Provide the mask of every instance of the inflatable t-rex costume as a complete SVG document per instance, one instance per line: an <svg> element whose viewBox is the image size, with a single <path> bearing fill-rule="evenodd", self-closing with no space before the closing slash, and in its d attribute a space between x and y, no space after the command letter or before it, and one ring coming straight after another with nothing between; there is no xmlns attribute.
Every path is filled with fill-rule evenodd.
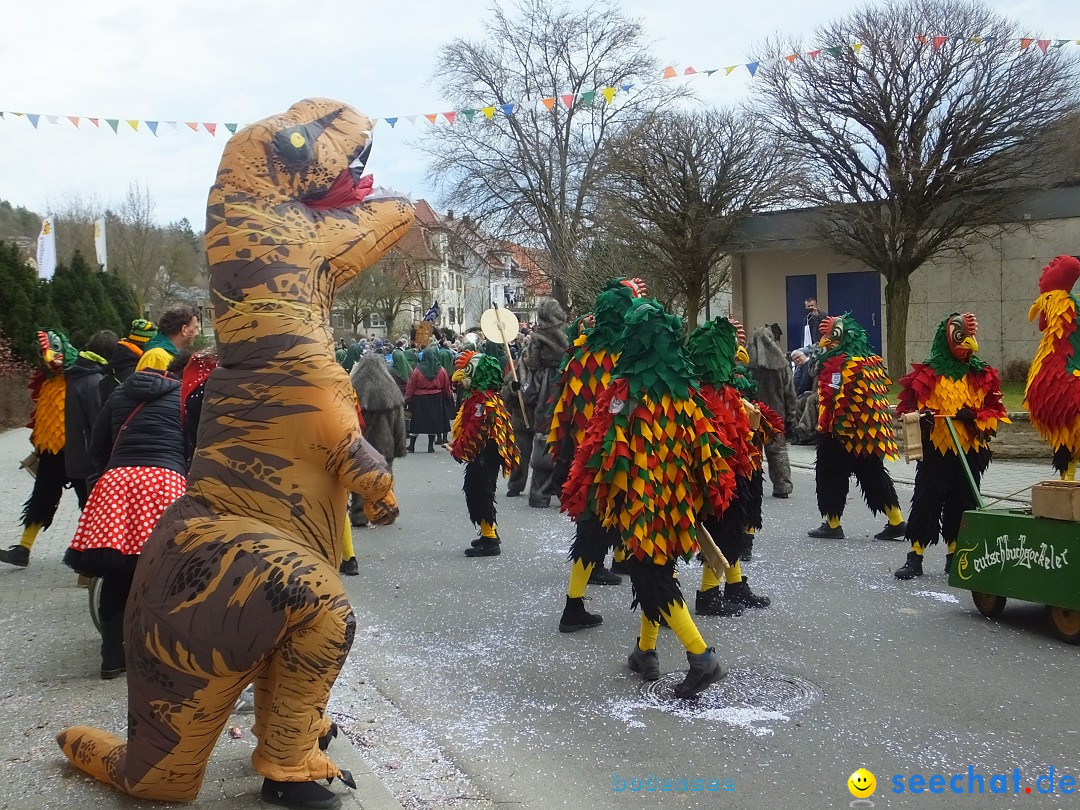
<svg viewBox="0 0 1080 810"><path fill-rule="evenodd" d="M350 379L335 359L329 317L334 291L373 263L407 231L413 220L411 207L399 200L373 198L371 177L360 178L370 147L371 121L346 105L326 99L307 99L236 134L227 144L209 200L206 238L220 363L207 380L196 455L190 470L187 493L168 510L146 544L127 606L125 639L129 696L128 741L96 729L75 726L57 735L63 751L79 769L136 797L187 802L197 797L213 747L244 685L255 682L254 768L265 777L262 798L290 806L335 807L333 794L314 782L335 777L351 781L320 748L334 731L325 710L330 691L354 639L354 618L337 571L348 490L363 495L369 520L382 523L397 513L383 459L361 438Z"/></svg>

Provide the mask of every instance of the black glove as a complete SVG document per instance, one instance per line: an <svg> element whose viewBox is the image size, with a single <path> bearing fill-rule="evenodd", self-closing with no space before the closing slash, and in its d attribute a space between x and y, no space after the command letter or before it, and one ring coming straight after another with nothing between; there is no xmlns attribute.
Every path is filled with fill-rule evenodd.
<svg viewBox="0 0 1080 810"><path fill-rule="evenodd" d="M920 420L923 424L928 423L932 425L935 417L935 413L929 409L923 409L920 413Z"/></svg>
<svg viewBox="0 0 1080 810"><path fill-rule="evenodd" d="M961 422L970 427L975 427L976 417L974 411L966 406L959 409L953 418L957 421Z"/></svg>
<svg viewBox="0 0 1080 810"><path fill-rule="evenodd" d="M519 381L513 380L511 383L511 387L512 391L516 393L521 390L521 385Z"/></svg>

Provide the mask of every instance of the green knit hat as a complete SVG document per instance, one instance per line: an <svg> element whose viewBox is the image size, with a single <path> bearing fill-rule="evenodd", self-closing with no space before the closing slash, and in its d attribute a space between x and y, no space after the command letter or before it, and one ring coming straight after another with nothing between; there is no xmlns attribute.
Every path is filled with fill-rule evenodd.
<svg viewBox="0 0 1080 810"><path fill-rule="evenodd" d="M151 321L139 318L132 321L130 332L126 340L138 343L145 343L156 334L157 330L155 326Z"/></svg>

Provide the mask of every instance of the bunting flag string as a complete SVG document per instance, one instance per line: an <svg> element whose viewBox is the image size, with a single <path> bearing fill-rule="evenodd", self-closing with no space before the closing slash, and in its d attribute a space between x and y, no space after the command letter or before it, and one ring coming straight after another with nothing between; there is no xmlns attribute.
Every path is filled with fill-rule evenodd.
<svg viewBox="0 0 1080 810"><path fill-rule="evenodd" d="M577 105L593 107L600 98L608 105L614 104L617 93L631 93L634 87L631 82L615 86L599 87L578 93L559 93L537 100L524 100L449 111L375 118L375 123L385 122L393 130L403 119L415 127L426 123L453 126L463 121L467 124L494 120L497 112L509 118L524 109L532 109L540 106L553 113L558 105L568 110ZM167 124L172 131L182 132L181 123L195 133L201 132L215 138L220 127L233 134L244 124L235 122L167 121L126 118L106 118L83 116L34 113L3 110L0 114L1 121L24 119L36 130L41 129L42 117L49 125L62 126L62 118L77 130L85 120L98 130L103 119L115 135L120 133L120 123L125 122L133 133L147 132L158 138L161 123ZM800 59L815 61L825 55L839 60L846 51L859 56L865 44L857 42L818 48L802 53L705 69L688 66L681 70L675 65L666 65L658 77L665 80L683 77L720 74L726 78L744 70L750 78L755 78L760 68L783 62L793 64ZM919 44L929 45L934 53L942 50L950 42L978 45L993 42L995 38L978 35L919 35L914 38ZM1045 39L1025 37L1017 40L1018 52L1030 52L1033 46L1044 55L1068 45L1080 46L1080 39Z"/></svg>

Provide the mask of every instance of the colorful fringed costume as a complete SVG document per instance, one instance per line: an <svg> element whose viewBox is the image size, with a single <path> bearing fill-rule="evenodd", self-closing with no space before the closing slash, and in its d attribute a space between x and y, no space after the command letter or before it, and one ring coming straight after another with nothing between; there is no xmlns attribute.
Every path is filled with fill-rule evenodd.
<svg viewBox="0 0 1080 810"><path fill-rule="evenodd" d="M38 466L31 494L23 506L22 521L23 530L20 543L0 552L0 561L21 567L28 565L30 551L39 533L50 526L57 510L64 488L68 482L64 452L66 442L65 429L65 406L67 383L64 371L77 361L78 351L59 330L37 331L38 344L41 352L42 366L34 371L29 384L31 394L32 410L28 425L32 430L30 442L38 456ZM84 506L87 496L85 480L73 481L80 509Z"/></svg>
<svg viewBox="0 0 1080 810"><path fill-rule="evenodd" d="M1076 257L1064 255L1054 259L1044 268L1039 281L1040 296L1031 307L1028 317L1033 320L1038 316L1039 327L1043 334L1028 374L1025 399L1033 425L1053 449L1053 465L1063 480L1075 480L1077 463L1080 458L1080 330L1078 326L1079 299L1071 291L1080 274L1080 262Z"/></svg>
<svg viewBox="0 0 1080 810"><path fill-rule="evenodd" d="M946 573L951 562L963 512L977 505L944 416L952 417L957 437L977 487L991 459L989 443L1000 423L1009 421L1002 402L998 372L976 356L978 323L972 313L952 313L939 324L927 362L913 364L913 371L900 380L898 414L921 413L923 458L917 463L914 491L905 534L912 547L903 566L894 573L898 579L908 579L922 575L923 550L943 536L947 545Z"/></svg>
<svg viewBox="0 0 1080 810"><path fill-rule="evenodd" d="M499 392L504 382L499 360L490 355L467 351L457 357L453 381L470 391L453 422L451 452L453 459L466 464L463 489L471 522L480 528L480 534L465 552L468 557L497 556L501 553L501 542L497 532L495 494L499 473L509 476L520 461L509 414Z"/></svg>
<svg viewBox="0 0 1080 810"><path fill-rule="evenodd" d="M572 517L594 514L604 526L615 529L629 554L628 565L636 603L642 607L641 633L628 662L631 669L654 681L660 674L655 648L660 618L672 628L686 649L691 671L675 693L683 697L694 695L726 674L712 650L707 648L688 611L675 575L676 559L689 560L698 550L699 522L709 514L722 514L735 495L735 475L727 459L733 451L724 445L707 405L695 386L681 341L682 321L666 313L657 301L641 301L627 313L622 350L611 385L601 394L563 489L564 506Z"/></svg>
<svg viewBox="0 0 1080 810"><path fill-rule="evenodd" d="M168 509L144 547L125 614L128 699L127 740L88 726L68 728L56 738L67 757L80 769L130 795L152 800L191 801L198 795L212 749L245 685L255 682L254 769L264 777L262 798L285 806L336 807L339 801L319 780L353 781L324 751L335 731L326 710L330 691L351 647L356 622L337 570L349 490L363 494L368 518L379 524L397 513L390 474L359 432L353 387L335 356L329 317L335 291L375 262L405 234L413 221L412 208L401 200L372 194L372 177L362 177L374 123L349 106L327 99L306 99L283 113L245 127L227 142L208 202L206 243L219 363L206 380L195 456L190 469L186 494Z"/></svg>
<svg viewBox="0 0 1080 810"><path fill-rule="evenodd" d="M844 538L841 520L846 503L850 476L854 474L872 514L885 513L889 524L874 537L878 539L900 539L905 529L893 481L882 462L899 457L887 395L890 383L881 357L873 353L865 331L849 314L826 318L821 325L821 367L818 377L819 409L818 429L820 434L815 468L818 506L823 518L822 526L807 533L812 537Z"/></svg>
<svg viewBox="0 0 1080 810"><path fill-rule="evenodd" d="M745 607L766 607L771 600L753 593L742 575L740 559L744 551L749 521L747 513L752 507L755 468L759 485L761 481L761 449L755 444L754 435L762 433L761 424L754 430L750 416L755 408L742 397L736 385L736 362L747 362L747 353L738 340L739 326L726 318L719 317L698 327L688 338L688 357L700 380L700 393L712 416L712 421L723 444L734 451L728 460L735 477L735 495L727 510L709 515L703 522L731 566L724 572L715 571L704 563L701 587L696 596L695 611L698 615L739 616ZM721 591L719 575L725 575L726 588ZM756 504L760 522L760 485Z"/></svg>
<svg viewBox="0 0 1080 810"><path fill-rule="evenodd" d="M640 279L617 279L606 286L597 297L592 312L578 320L579 335L573 339L562 372L548 440L551 455L557 459L553 483L564 484L576 448L581 444L600 395L609 385L621 348L625 315L646 290ZM587 584L618 584L622 580L604 567L604 558L618 543L618 533L611 529L606 529L591 511L576 515L575 536L568 555L572 565L566 600L559 624L560 632L572 632L601 624L602 616L585 611L584 596ZM562 497L562 509L566 512L566 499Z"/></svg>

